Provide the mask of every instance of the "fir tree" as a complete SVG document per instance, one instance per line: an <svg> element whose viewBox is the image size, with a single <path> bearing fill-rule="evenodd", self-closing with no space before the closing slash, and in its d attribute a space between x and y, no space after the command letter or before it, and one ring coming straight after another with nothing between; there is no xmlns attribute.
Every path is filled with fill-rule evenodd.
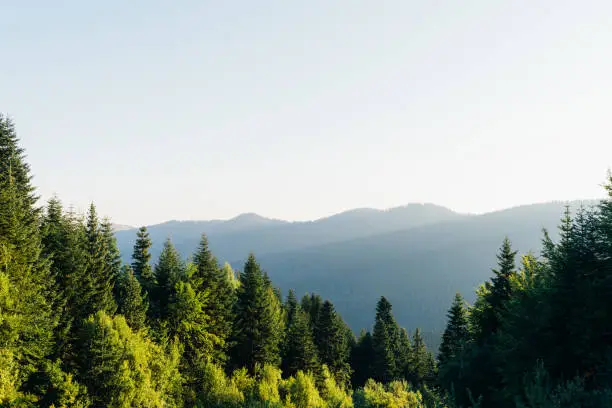
<svg viewBox="0 0 612 408"><path fill-rule="evenodd" d="M101 224L100 231L102 235L104 244L106 248L105 252L106 256L105 262L106 266L106 270L105 274L110 280L108 284L113 288L113 292L115 292L114 287L122 272L122 263L121 256L113 230L112 224L109 218L104 218Z"/></svg>
<svg viewBox="0 0 612 408"><path fill-rule="evenodd" d="M350 364L353 370L353 375L351 380L354 388L363 386L367 380L371 378L374 367L375 354L372 336L368 331L362 330L356 344L351 351Z"/></svg>
<svg viewBox="0 0 612 408"><path fill-rule="evenodd" d="M272 364L277 366L280 362L279 349L283 331L283 320L280 303L272 288L265 282L263 273L253 254L250 254L240 278L240 286L238 290L235 314L236 318L233 337L235 343L232 349L232 362L234 367L246 367L250 372L254 372L256 365Z"/></svg>
<svg viewBox="0 0 612 408"><path fill-rule="evenodd" d="M170 239L167 239L155 267L155 280L157 284L153 299L151 303L155 305L156 311L155 315L159 318L166 319L168 315L168 306L177 283L185 278L185 266L178 252L172 243Z"/></svg>
<svg viewBox="0 0 612 408"><path fill-rule="evenodd" d="M442 338L442 342L439 350L438 361L441 366L447 362L455 358L460 354L462 349L469 338L467 311L465 306L465 302L460 294L456 293L453 303L447 315L448 322Z"/></svg>
<svg viewBox="0 0 612 408"><path fill-rule="evenodd" d="M195 291L207 291L209 294L205 307L205 311L211 318L209 330L213 334L222 342L222 347L215 351L214 361L221 362L225 360L226 343L231 333L232 321L232 309L234 301L234 290L225 270L221 269L216 259L209 249L207 237L203 234L197 251L194 257L195 273L192 279Z"/></svg>
<svg viewBox="0 0 612 408"><path fill-rule="evenodd" d="M376 308L376 318L372 335L373 346L374 350L374 357L372 378L383 383L389 382L398 378L400 373L396 363L395 348L399 333L398 332L399 328L391 312L392 306L385 297L381 297Z"/></svg>
<svg viewBox="0 0 612 408"><path fill-rule="evenodd" d="M150 249L152 245L152 242L147 231L146 227L142 226L138 231L136 240L133 248L132 261L131 265L135 275L140 282L149 299L153 297L151 292L153 292L155 285L155 279L152 268L150 263L151 257Z"/></svg>
<svg viewBox="0 0 612 408"><path fill-rule="evenodd" d="M102 229L97 214L94 204L91 204L88 212L86 224L86 241L85 245L87 254L87 259L86 263L87 271L87 280L82 284L86 285L85 302L85 308L83 315L87 316L98 311L104 311L109 314L113 314L116 310L116 304L113 293L114 291L114 272L109 264L110 255L108 237Z"/></svg>
<svg viewBox="0 0 612 408"><path fill-rule="evenodd" d="M39 369L44 358L53 352L53 336L57 321L57 311L52 310L56 303L55 280L50 269L50 262L43 257L41 251L42 247L40 229L40 209L35 206L37 198L30 182L31 176L23 151L18 145L18 141L12 122L0 114L0 249L3 253L4 262L0 267L3 281L5 302L11 306L0 312L4 321L0 325L4 326L14 317L18 324L0 329L3 333L0 343L0 354L7 355L19 366L15 382L16 390L25 380ZM26 388L36 385L29 383Z"/></svg>
<svg viewBox="0 0 612 408"><path fill-rule="evenodd" d="M420 385L433 381L435 366L433 356L427 349L419 328L417 328L413 336L412 343L411 357L409 373L409 380L415 384Z"/></svg>
<svg viewBox="0 0 612 408"><path fill-rule="evenodd" d="M145 324L148 305L146 297L142 292L140 284L134 275L133 271L129 265L124 265L118 284L118 313L122 314L125 318L127 323L133 331L138 331L144 328Z"/></svg>
<svg viewBox="0 0 612 408"><path fill-rule="evenodd" d="M348 361L350 352L344 325L340 317L336 312L333 305L330 301L326 300L321 309L314 334L319 356L321 363L326 365L339 383L347 386L350 379L351 371Z"/></svg>
<svg viewBox="0 0 612 408"><path fill-rule="evenodd" d="M284 306L285 307L286 325L288 327L290 326L299 307L295 293L293 289L290 289Z"/></svg>
<svg viewBox="0 0 612 408"><path fill-rule="evenodd" d="M320 369L319 364L316 347L313 340L309 322L309 317L302 309L297 309L288 329L282 364L282 370L285 375L290 376L294 376L298 371L311 372L316 372Z"/></svg>

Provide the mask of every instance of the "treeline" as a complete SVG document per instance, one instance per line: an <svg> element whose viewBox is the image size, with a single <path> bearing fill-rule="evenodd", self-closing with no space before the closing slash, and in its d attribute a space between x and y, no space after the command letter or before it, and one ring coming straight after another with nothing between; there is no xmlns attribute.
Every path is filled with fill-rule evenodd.
<svg viewBox="0 0 612 408"><path fill-rule="evenodd" d="M596 207L582 208L572 217L568 208L560 224L560 239L554 243L545 230L541 256L524 255L516 267L516 253L506 239L498 254L498 266L493 272L492 278L478 289L476 302L468 307L458 293L448 314L448 321L439 355L439 384L452 396L451 400L459 407L517 407L521 408L576 407L612 407L612 174L608 175L606 187L609 197Z"/></svg>
<svg viewBox="0 0 612 408"><path fill-rule="evenodd" d="M28 165L11 121L0 115L0 407L320 407L535 408L612 407L612 174L605 185L610 197L594 208L583 208L572 217L569 208L561 221L559 242L553 242L545 230L540 257L528 254L518 260L509 240L503 241L491 279L478 288L476 302L468 306L458 293L452 303L437 360L427 349L418 328L411 335L395 321L390 303L382 296L378 302L373 327L356 338L330 302L315 294L281 293L251 254L240 272L219 263L209 249L205 234L191 259L182 259L168 238L157 261L150 258L151 241L145 228L139 229L130 265L122 263L109 219L100 219L93 204L84 216L65 209L56 197L40 209Z"/></svg>
<svg viewBox="0 0 612 408"><path fill-rule="evenodd" d="M435 400L435 362L417 329L412 337L394 321L390 303L383 297L378 303L373 330L356 338L329 300L306 293L299 301L293 290L283 297L251 253L242 270L236 273L229 265L220 265L209 249L205 234L192 258L183 261L169 238L158 260L152 260L150 250L152 243L145 227L139 229L130 265L122 263L109 219L100 219L93 203L84 216L64 208L56 197L39 209L29 167L11 121L0 115L0 402L1 406L86 407L331 407L422 406Z"/></svg>

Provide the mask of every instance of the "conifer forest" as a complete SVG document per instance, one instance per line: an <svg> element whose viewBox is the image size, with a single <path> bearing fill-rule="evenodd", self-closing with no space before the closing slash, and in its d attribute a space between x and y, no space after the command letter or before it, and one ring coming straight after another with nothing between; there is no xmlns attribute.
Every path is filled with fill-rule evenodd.
<svg viewBox="0 0 612 408"><path fill-rule="evenodd" d="M609 197L596 205L560 215L558 240L543 230L540 255L516 253L510 240L500 236L496 265L491 265L490 278L477 289L476 301L469 305L458 292L452 301L439 350L428 350L419 327L401 327L395 319L393 306L381 292L368 329L355 334L335 308L333 301L314 293L280 292L252 252L239 271L219 262L210 249L204 230L197 251L185 260L168 237L158 258L153 260L149 232L141 227L128 264L118 249L111 222L92 203L85 215L78 213L55 197L42 204L32 180L33 173L12 120L2 114L0 118L0 406L9 407L228 407L363 408L367 407L488 408L612 407L612 175L603 183Z"/></svg>

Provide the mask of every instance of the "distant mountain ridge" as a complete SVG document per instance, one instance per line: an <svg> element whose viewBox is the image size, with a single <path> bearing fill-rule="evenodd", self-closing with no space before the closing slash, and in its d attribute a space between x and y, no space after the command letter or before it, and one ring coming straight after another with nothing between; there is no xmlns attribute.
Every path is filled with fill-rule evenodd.
<svg viewBox="0 0 612 408"><path fill-rule="evenodd" d="M231 261L242 257L252 251L258 256L273 252L280 252L371 235L409 228L430 223L458 219L466 217L447 208L431 204L409 204L386 210L364 209L355 209L312 221L303 221L291 222L266 218L250 212L227 220L195 221L171 221L147 227L153 242L152 252L155 259L159 253L166 238L170 237L181 254L187 258L196 248L202 233L206 233L210 240L211 248L221 261ZM135 238L136 229L118 231L116 234L119 246L124 257L129 257Z"/></svg>
<svg viewBox="0 0 612 408"><path fill-rule="evenodd" d="M491 276L497 250L506 235L521 254L531 251L537 254L541 248L542 228L548 229L554 239L557 235L557 228L566 204L574 211L582 205L587 206L597 204L597 199L569 202L553 202L521 206L479 215L458 214L446 208L430 204L412 204L387 210L357 209L309 222L290 222L270 219L253 214L244 214L225 221L172 221L148 227L154 245L152 250L154 263L164 241L169 235L185 259L195 251L202 232L207 234L211 249L221 262L228 261L235 269L240 269L250 250L255 253L262 266L285 294L291 287L299 294L314 292L332 300L342 315L355 331L370 327L374 317L374 305L382 294L391 301L398 321L410 330L418 326L431 333L435 343L436 332L443 328L446 311L455 292L460 291L469 301L473 300L475 287ZM119 246L126 261L130 258L136 229L116 232Z"/></svg>

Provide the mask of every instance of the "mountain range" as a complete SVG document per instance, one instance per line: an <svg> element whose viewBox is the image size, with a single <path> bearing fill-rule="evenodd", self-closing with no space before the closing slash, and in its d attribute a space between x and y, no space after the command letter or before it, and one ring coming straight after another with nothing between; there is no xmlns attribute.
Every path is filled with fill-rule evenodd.
<svg viewBox="0 0 612 408"><path fill-rule="evenodd" d="M157 259L165 239L170 237L181 254L187 259L196 248L202 233L206 233L211 249L221 262L228 262L236 269L240 269L249 252L254 252L263 267L285 294L292 287L299 296L307 292L315 292L331 300L354 331L372 327L377 299L382 295L389 299L398 322L409 329L419 327L436 337L445 324L445 315L455 292L460 291L468 301L473 301L476 287L491 276L491 269L495 267L497 251L506 235L521 254L531 251L537 255L541 245L543 227L549 231L554 239L557 235L557 226L567 204L573 211L580 206L595 205L595 200L526 205L480 215L459 214L447 208L431 204L412 204L387 210L357 209L309 222L291 222L266 218L252 213L244 214L229 220L197 221L171 221L147 227L153 243L153 260ZM131 253L137 229L116 230L119 248L127 262Z"/></svg>

